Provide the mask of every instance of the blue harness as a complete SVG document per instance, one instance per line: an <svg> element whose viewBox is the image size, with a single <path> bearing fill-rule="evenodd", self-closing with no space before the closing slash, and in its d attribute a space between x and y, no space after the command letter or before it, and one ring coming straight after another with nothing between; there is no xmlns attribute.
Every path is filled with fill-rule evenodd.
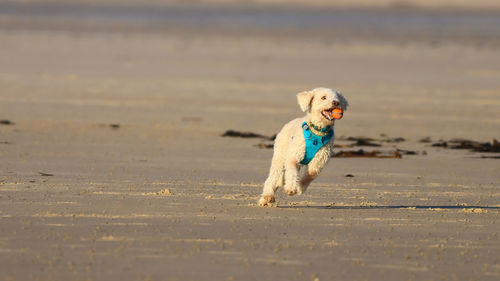
<svg viewBox="0 0 500 281"><path fill-rule="evenodd" d="M305 141L305 152L304 159L299 164L305 165L309 164L312 159L313 159L315 155L323 146L329 142L334 135L334 131L332 127L327 127L322 129L321 132L329 132L324 136L320 136L316 135L311 131L306 121L302 125L303 133Z"/></svg>

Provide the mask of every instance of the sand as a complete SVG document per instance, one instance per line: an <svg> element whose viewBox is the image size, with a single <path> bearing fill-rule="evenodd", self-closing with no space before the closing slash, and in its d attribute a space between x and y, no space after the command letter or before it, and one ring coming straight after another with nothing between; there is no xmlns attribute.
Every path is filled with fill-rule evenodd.
<svg viewBox="0 0 500 281"><path fill-rule="evenodd" d="M0 35L0 118L9 120L14 124L0 126L0 280L498 280L500 276L500 194L499 159L482 159L491 154L441 148L418 142L423 136L438 139L465 138L487 141L500 136L500 56L496 39L489 36L484 40L459 29L454 36L435 41L436 33L424 33L418 40L395 34L376 33L370 38L348 33L333 40L304 32L278 34L263 29L241 34L223 29L159 31L82 27L74 23L38 28L22 18L8 19L2 16ZM261 209L255 204L268 171L273 150L257 148L258 139L222 138L224 131L234 129L272 135L287 121L301 115L294 94L316 86L334 87L344 93L352 105L336 126L336 138L354 136L406 138L402 143L384 143L380 150L409 149L419 153L398 159L335 158L303 196L288 197L280 191L275 206Z"/></svg>

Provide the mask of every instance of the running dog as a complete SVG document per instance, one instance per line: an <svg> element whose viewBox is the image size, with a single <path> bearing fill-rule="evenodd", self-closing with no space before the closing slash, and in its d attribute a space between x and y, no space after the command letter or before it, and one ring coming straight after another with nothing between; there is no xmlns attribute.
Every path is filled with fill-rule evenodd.
<svg viewBox="0 0 500 281"><path fill-rule="evenodd" d="M335 122L334 109L345 111L349 104L342 94L337 91L326 88L317 88L312 90L302 92L297 95L298 103L302 111L306 112L306 116L292 120L283 127L276 137L274 147L274 153L268 178L265 182L262 194L258 202L258 206L266 206L270 203L275 202L275 191L280 187L284 187L284 192L291 196L304 193L311 182L316 178L333 154L334 136L333 126Z"/></svg>

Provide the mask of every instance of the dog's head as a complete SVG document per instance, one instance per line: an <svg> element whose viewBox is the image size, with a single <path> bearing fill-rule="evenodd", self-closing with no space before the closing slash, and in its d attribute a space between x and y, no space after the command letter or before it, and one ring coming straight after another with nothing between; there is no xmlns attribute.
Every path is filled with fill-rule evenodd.
<svg viewBox="0 0 500 281"><path fill-rule="evenodd" d="M332 126L335 120L333 118L331 114L332 110L336 108L342 109L344 111L346 110L349 104L345 97L337 91L326 88L318 88L311 90L302 92L297 95L299 105L302 111L307 112L308 119L316 125L321 127Z"/></svg>

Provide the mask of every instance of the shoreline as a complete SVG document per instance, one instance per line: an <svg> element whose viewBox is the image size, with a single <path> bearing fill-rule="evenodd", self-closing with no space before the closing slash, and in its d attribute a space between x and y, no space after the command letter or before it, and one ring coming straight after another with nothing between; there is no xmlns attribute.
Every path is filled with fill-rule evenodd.
<svg viewBox="0 0 500 281"><path fill-rule="evenodd" d="M249 2L234 0L200 0L192 1L170 0L86 0L84 4L77 0L52 0L48 4L65 5L73 5L75 4L85 6L92 5L126 7L145 5L159 7L228 7L251 8L282 8L306 10L367 10L404 10L425 11L430 12L435 11L439 11L443 12L447 11L456 12L470 11L477 12L500 12L500 2L493 0L479 0L475 1L461 0L375 0L368 1L360 0L344 0L336 1L314 0L310 1L294 0L257 0ZM16 5L18 4L27 6L34 5L47 4L45 1L39 0L29 0L15 1L7 1L7 3Z"/></svg>
<svg viewBox="0 0 500 281"><path fill-rule="evenodd" d="M391 42L395 44L417 43L421 42L431 45L439 45L447 42L480 46L500 46L500 12L490 12L485 13L470 11L461 13L433 11L405 10L304 10L296 10L286 6L268 9L262 9L257 7L227 6L163 6L159 7L144 5L123 7L92 4L63 3L39 4L17 4L8 2L0 5L0 30L72 32L102 32L139 34L170 35L181 36L190 34L194 36L205 36L254 37L261 36L281 38L296 37L305 40L320 40L328 43L343 42Z"/></svg>

